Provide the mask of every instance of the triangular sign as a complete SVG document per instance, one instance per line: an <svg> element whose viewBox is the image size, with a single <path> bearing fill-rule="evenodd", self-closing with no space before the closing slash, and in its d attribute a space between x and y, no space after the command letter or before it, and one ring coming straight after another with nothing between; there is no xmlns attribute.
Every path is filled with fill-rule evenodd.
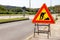
<svg viewBox="0 0 60 40"><path fill-rule="evenodd" d="M42 4L44 5L40 8L32 21L34 23L47 23L52 24L50 23L55 23L55 22L50 12L49 11L49 10L46 5L47 4Z"/></svg>

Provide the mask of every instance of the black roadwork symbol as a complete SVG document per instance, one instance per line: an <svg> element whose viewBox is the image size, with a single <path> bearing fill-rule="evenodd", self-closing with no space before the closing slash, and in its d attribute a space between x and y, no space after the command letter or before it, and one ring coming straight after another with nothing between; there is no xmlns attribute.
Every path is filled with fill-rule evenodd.
<svg viewBox="0 0 60 40"><path fill-rule="evenodd" d="M48 16L46 19L43 20L49 20Z"/></svg>
<svg viewBox="0 0 60 40"><path fill-rule="evenodd" d="M40 16L41 21L44 17L45 13L46 12L42 12Z"/></svg>
<svg viewBox="0 0 60 40"><path fill-rule="evenodd" d="M47 13L43 12L40 14L40 20L41 20L45 17L43 16ZM43 19L46 20L49 20L48 16L47 18Z"/></svg>

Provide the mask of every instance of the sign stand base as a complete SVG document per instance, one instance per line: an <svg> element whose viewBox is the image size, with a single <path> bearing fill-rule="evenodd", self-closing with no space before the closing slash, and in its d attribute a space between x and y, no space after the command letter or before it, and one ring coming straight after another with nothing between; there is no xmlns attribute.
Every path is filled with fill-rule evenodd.
<svg viewBox="0 0 60 40"><path fill-rule="evenodd" d="M40 24L36 23L34 29L34 36L35 38L35 34L36 32L39 36L39 33L43 33L47 34L47 38L49 39L49 34L51 37L50 25L51 24ZM40 31L39 26L41 27L42 26L47 26L48 28L48 30L41 30ZM36 30L37 28L37 32Z"/></svg>

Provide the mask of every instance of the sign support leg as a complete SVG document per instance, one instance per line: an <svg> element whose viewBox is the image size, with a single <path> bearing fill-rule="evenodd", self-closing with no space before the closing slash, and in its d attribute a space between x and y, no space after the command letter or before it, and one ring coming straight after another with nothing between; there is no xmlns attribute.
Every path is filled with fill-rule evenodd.
<svg viewBox="0 0 60 40"><path fill-rule="evenodd" d="M39 25L37 23L37 28L38 34L39 36Z"/></svg>
<svg viewBox="0 0 60 40"><path fill-rule="evenodd" d="M51 32L50 23L49 26L49 32L50 30L49 34L51 37Z"/></svg>
<svg viewBox="0 0 60 40"><path fill-rule="evenodd" d="M50 25L51 24L45 25L43 25L35 24L34 31L34 36L35 38L35 34L36 32L39 36L39 33L47 33L47 37L49 40L49 34L51 37ZM48 28L47 32L46 30L41 30L40 31L39 26L47 26ZM37 28L37 32L36 30Z"/></svg>
<svg viewBox="0 0 60 40"><path fill-rule="evenodd" d="M35 37L36 25L35 23L34 30L34 37Z"/></svg>

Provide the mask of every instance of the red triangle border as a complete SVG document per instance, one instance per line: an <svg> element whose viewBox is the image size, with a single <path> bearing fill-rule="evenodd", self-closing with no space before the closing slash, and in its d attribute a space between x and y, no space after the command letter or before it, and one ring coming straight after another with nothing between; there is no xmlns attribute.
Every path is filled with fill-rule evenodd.
<svg viewBox="0 0 60 40"><path fill-rule="evenodd" d="M55 23L53 18L49 10L48 9L48 8L45 3L44 3L42 7L40 8L32 21L34 23L49 23L50 24ZM36 21L36 19L41 12L44 7L47 12L49 17L50 17L51 21L47 20L42 20Z"/></svg>

